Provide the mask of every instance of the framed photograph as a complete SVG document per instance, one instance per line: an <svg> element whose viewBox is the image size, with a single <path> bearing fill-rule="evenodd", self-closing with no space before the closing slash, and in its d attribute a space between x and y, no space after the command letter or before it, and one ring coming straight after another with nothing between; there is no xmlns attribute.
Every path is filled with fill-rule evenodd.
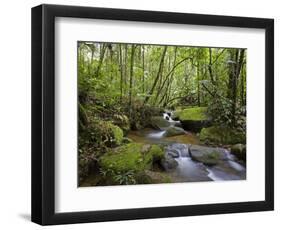
<svg viewBox="0 0 281 230"><path fill-rule="evenodd" d="M50 5L40 5L32 9L32 221L44 225L123 220L274 210L274 23L273 19L239 17L116 9Z"/></svg>

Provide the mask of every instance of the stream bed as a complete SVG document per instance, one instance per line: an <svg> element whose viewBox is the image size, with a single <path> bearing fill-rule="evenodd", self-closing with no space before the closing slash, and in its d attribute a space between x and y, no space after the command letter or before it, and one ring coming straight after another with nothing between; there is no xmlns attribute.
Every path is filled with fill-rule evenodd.
<svg viewBox="0 0 281 230"><path fill-rule="evenodd" d="M157 130L149 128L137 131L131 131L128 135L129 138L136 142L151 144L158 144L164 146L166 156L169 155L177 162L177 166L172 170L168 170L167 174L173 178L173 182L188 182L211 181L243 180L246 179L246 164L240 161L225 148L219 147L208 147L201 144L196 134L186 131L184 134L167 137L165 134L166 130ZM200 151L209 151L210 149L214 149L220 153L220 158L217 164L211 165L203 163L193 158L194 154L201 154ZM165 112L162 117L170 122L171 126L178 125L178 121L173 121Z"/></svg>

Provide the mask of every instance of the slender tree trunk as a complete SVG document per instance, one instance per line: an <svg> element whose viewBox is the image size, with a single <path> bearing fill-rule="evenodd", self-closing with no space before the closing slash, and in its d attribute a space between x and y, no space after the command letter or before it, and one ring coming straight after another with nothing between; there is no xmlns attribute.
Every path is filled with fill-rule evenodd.
<svg viewBox="0 0 281 230"><path fill-rule="evenodd" d="M237 81L238 81L242 66L244 57L244 49L238 50L240 49L236 49L235 52L231 52L232 56L230 64L229 84L228 95L229 93L228 97L232 100L231 115L232 113L232 126L235 126L236 124L236 118L235 113L236 115L237 94ZM234 59L234 63L233 61Z"/></svg>
<svg viewBox="0 0 281 230"><path fill-rule="evenodd" d="M142 51L142 66L143 70L142 79L142 92L144 95L145 91L145 47L143 44Z"/></svg>
<svg viewBox="0 0 281 230"><path fill-rule="evenodd" d="M241 105L244 105L242 106L246 105L246 100L244 94L245 94L244 83L245 79L244 68L245 64L244 66L244 61L241 69L241 73L240 88L240 95Z"/></svg>
<svg viewBox="0 0 281 230"><path fill-rule="evenodd" d="M212 60L212 48L209 48L209 63L208 68L211 81L215 86L215 81L212 68L213 63Z"/></svg>
<svg viewBox="0 0 281 230"><path fill-rule="evenodd" d="M127 96L128 89L126 88L128 87L127 84L128 75L127 72L128 54L128 45L126 44L124 45L125 47L124 61L123 68L124 73L123 76L124 80L123 89L124 93L123 91L123 95L126 95Z"/></svg>
<svg viewBox="0 0 281 230"><path fill-rule="evenodd" d="M149 101L150 97L153 93L156 86L161 75L162 75L163 65L165 57L166 52L167 50L167 46L165 46L162 53L160 61L159 66L158 72L153 83L151 90L149 91L149 95L147 95L144 101L144 105L145 104Z"/></svg>
<svg viewBox="0 0 281 230"><path fill-rule="evenodd" d="M129 85L130 83L129 88L129 106L131 112L132 106L132 93L133 77L133 72L134 62L135 52L136 46L134 45L131 46L131 51L130 66L130 80Z"/></svg>
<svg viewBox="0 0 281 230"><path fill-rule="evenodd" d="M200 90L200 64L199 59L198 57L197 64L197 68L196 66L197 74L197 101L199 108L201 105Z"/></svg>
<svg viewBox="0 0 281 230"><path fill-rule="evenodd" d="M123 71L124 73L123 68L123 64L122 49L121 44L117 45L119 46L119 61L120 77L120 100L122 103L123 89Z"/></svg>
<svg viewBox="0 0 281 230"><path fill-rule="evenodd" d="M96 70L95 76L98 77L100 72L100 68L101 69L105 54L107 46L107 44L103 44L100 49L100 56L98 66Z"/></svg>

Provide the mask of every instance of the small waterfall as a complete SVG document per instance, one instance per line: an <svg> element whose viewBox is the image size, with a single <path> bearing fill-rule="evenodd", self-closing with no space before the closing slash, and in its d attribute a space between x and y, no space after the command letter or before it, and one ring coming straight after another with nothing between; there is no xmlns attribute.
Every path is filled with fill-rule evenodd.
<svg viewBox="0 0 281 230"><path fill-rule="evenodd" d="M209 173L208 175L211 179L215 181L232 180L237 180L241 179L241 175L246 171L245 167L240 164L237 162L235 161L237 160L235 156L231 154L228 150L225 149L224 151L226 159L225 160L225 167L229 167L228 172L218 167L208 167L206 168Z"/></svg>
<svg viewBox="0 0 281 230"><path fill-rule="evenodd" d="M210 178L214 181L218 181L233 180L238 180L242 178L237 174L229 173L228 173L220 169L215 167L211 168L212 167L207 167L206 169L208 172L209 173L208 176Z"/></svg>
<svg viewBox="0 0 281 230"><path fill-rule="evenodd" d="M229 165L234 169L241 172L246 170L245 167L235 161L236 159L237 158L233 155L227 150L225 150L225 153L228 160Z"/></svg>
<svg viewBox="0 0 281 230"><path fill-rule="evenodd" d="M173 112L171 111L169 112L164 112L163 115L163 119L168 120L166 121L170 122L171 126L174 126L176 124L180 124L180 121L176 121L172 119Z"/></svg>
<svg viewBox="0 0 281 230"><path fill-rule="evenodd" d="M161 139L163 136L165 132L166 131L158 131L160 132L156 132L148 134L148 137L155 139Z"/></svg>
<svg viewBox="0 0 281 230"><path fill-rule="evenodd" d="M223 178L218 176L217 174L216 176L216 172L215 174L211 169L207 168L208 173L208 177L212 179L214 181L223 181L224 179Z"/></svg>
<svg viewBox="0 0 281 230"><path fill-rule="evenodd" d="M168 120L166 121L170 122L170 126L174 126L176 123L180 123L180 121L175 121L171 118L172 112L164 112L163 115L163 119ZM157 131L150 133L147 135L149 138L156 139L160 139L164 136L165 130L161 131Z"/></svg>
<svg viewBox="0 0 281 230"><path fill-rule="evenodd" d="M163 119L169 122L167 126L162 128L162 130L151 130L144 135L149 141L151 143L158 143L165 144L165 150L166 154L173 158L178 164L173 173L177 175L177 178L181 181L195 182L198 181L215 181L236 180L245 179L246 168L240 164L236 157L232 154L226 149L224 149L224 156L217 165L213 166L208 166L200 162L193 160L190 154L189 144L178 143L169 141L164 138L166 130L171 127L176 126L181 121L174 121L172 118L173 115L172 112L167 111L162 114Z"/></svg>
<svg viewBox="0 0 281 230"><path fill-rule="evenodd" d="M164 119L170 121L168 122L172 122L173 121L171 117L172 116L168 116L170 115L166 112L164 114L163 112L163 117Z"/></svg>
<svg viewBox="0 0 281 230"><path fill-rule="evenodd" d="M178 153L178 157L173 158L177 161L178 165L176 171L179 177L184 178L185 181L209 181L210 179L207 174L205 167L202 163L196 162L191 159L189 151L189 148L187 144L183 144L176 143L169 145L166 150L169 155L169 151L173 153L179 152Z"/></svg>

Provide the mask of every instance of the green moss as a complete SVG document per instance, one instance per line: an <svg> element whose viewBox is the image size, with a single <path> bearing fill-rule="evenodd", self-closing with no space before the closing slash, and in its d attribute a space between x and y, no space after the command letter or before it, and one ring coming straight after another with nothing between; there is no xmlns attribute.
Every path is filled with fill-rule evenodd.
<svg viewBox="0 0 281 230"><path fill-rule="evenodd" d="M220 153L216 151L213 151L212 153L208 155L208 158L211 159L217 159L215 160L219 159Z"/></svg>
<svg viewBox="0 0 281 230"><path fill-rule="evenodd" d="M218 162L220 157L220 153L216 151L213 151L213 152L207 155L203 155L202 159L201 160L204 164L209 165L216 165Z"/></svg>
<svg viewBox="0 0 281 230"><path fill-rule="evenodd" d="M239 132L226 127L225 127L211 126L213 127L204 128L201 130L200 135L200 140L205 142L209 142L217 144L228 144L245 143L246 141L246 137L245 133Z"/></svg>
<svg viewBox="0 0 281 230"><path fill-rule="evenodd" d="M182 121L185 120L193 120L195 121L208 120L208 118L206 114L207 108L208 107L193 107L191 108L187 108L182 110L176 111L175 117L176 116L180 118L178 119Z"/></svg>
<svg viewBox="0 0 281 230"><path fill-rule="evenodd" d="M111 147L117 146L121 145L123 138L123 133L122 129L112 123L113 122L107 121L100 121L93 123L93 125L92 130L90 130L93 140L96 140L105 144L106 146Z"/></svg>
<svg viewBox="0 0 281 230"><path fill-rule="evenodd" d="M102 158L101 156L100 163L101 167L105 169L110 169L114 171L115 172L124 172L132 170L137 171L138 171L142 164L140 164L142 161L142 156L140 152L140 147L142 147L138 144L128 144L118 148L114 151L106 153Z"/></svg>
<svg viewBox="0 0 281 230"><path fill-rule="evenodd" d="M164 159L164 152L162 148L160 146L156 145L152 145L150 151L149 149L148 156L149 154L152 158L153 162L155 162L161 160L163 157Z"/></svg>
<svg viewBox="0 0 281 230"><path fill-rule="evenodd" d="M164 157L164 151L160 147L156 145L151 145L150 149L148 147L146 152L143 152L143 144L137 143L130 143L117 148L115 150L107 153L100 158L100 164L102 169L107 171L110 170L112 171L112 174L118 174L130 171L139 172L152 167L152 163Z"/></svg>
<svg viewBox="0 0 281 230"><path fill-rule="evenodd" d="M118 126L114 125L111 125L111 127L113 134L114 140L116 144L116 145L120 145L122 143L123 137L123 133L122 128L121 130Z"/></svg>
<svg viewBox="0 0 281 230"><path fill-rule="evenodd" d="M154 116L150 118L150 126L151 126L156 129L161 129L169 127L170 125L169 121L168 121L161 116Z"/></svg>
<svg viewBox="0 0 281 230"><path fill-rule="evenodd" d="M172 126L168 128L164 134L165 137L169 137L174 136L181 135L185 134L185 132L182 128L173 126Z"/></svg>

